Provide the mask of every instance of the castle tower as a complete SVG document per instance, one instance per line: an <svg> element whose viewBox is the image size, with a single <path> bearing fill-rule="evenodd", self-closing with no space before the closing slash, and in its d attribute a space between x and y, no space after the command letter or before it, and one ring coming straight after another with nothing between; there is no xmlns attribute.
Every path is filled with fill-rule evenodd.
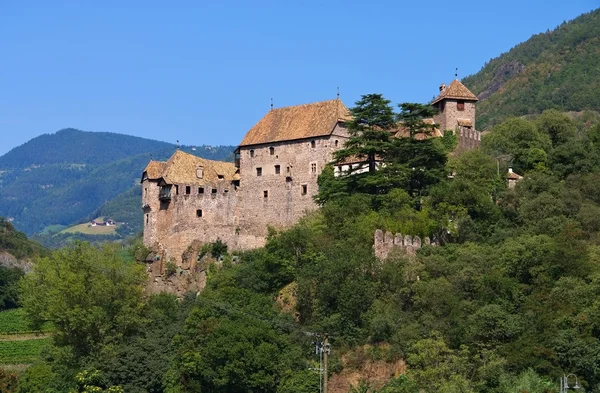
<svg viewBox="0 0 600 393"><path fill-rule="evenodd" d="M447 86L443 83L440 87L440 91L438 97L430 104L439 111L434 117L434 121L438 124L442 133L447 130L457 131L461 127L467 127L475 130L475 107L478 100L476 96L457 79L456 79Z"/></svg>

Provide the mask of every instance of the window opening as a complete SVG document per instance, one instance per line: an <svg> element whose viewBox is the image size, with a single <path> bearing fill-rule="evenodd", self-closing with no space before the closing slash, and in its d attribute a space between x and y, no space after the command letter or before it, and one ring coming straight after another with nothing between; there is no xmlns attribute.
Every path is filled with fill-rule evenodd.
<svg viewBox="0 0 600 393"><path fill-rule="evenodd" d="M218 179L220 180L224 179L224 176L222 175L217 175Z"/></svg>
<svg viewBox="0 0 600 393"><path fill-rule="evenodd" d="M197 209L199 210L196 210L196 216L198 217L202 217L203 215L203 213L201 209Z"/></svg>
<svg viewBox="0 0 600 393"><path fill-rule="evenodd" d="M257 168L256 169L256 175L258 176L262 176L262 169L263 168L259 167Z"/></svg>
<svg viewBox="0 0 600 393"><path fill-rule="evenodd" d="M275 165L275 174L280 174L280 165Z"/></svg>
<svg viewBox="0 0 600 393"><path fill-rule="evenodd" d="M268 190L264 190L266 191L263 191L263 196L264 198L268 198Z"/></svg>
<svg viewBox="0 0 600 393"><path fill-rule="evenodd" d="M191 194L191 186L185 186L185 194L187 195Z"/></svg>
<svg viewBox="0 0 600 393"><path fill-rule="evenodd" d="M146 214L146 225L148 225L149 221L149 214Z"/></svg>
<svg viewBox="0 0 600 393"><path fill-rule="evenodd" d="M199 187L198 190L198 194L202 194L204 193L204 189L203 187Z"/></svg>
<svg viewBox="0 0 600 393"><path fill-rule="evenodd" d="M302 189L301 193L302 195L306 195L307 193L307 185L305 184L306 185L302 185Z"/></svg>
<svg viewBox="0 0 600 393"><path fill-rule="evenodd" d="M339 141L337 140L334 141L334 146L337 147L338 147L338 145Z"/></svg>
<svg viewBox="0 0 600 393"><path fill-rule="evenodd" d="M211 194L213 195L217 194L217 190L218 189L214 188L211 190Z"/></svg>
<svg viewBox="0 0 600 393"><path fill-rule="evenodd" d="M317 171L317 164L315 163L311 163L311 173L315 174Z"/></svg>
<svg viewBox="0 0 600 393"><path fill-rule="evenodd" d="M464 101L458 101L457 104L457 110L460 111L464 111L465 107L464 109L465 104Z"/></svg>
<svg viewBox="0 0 600 393"><path fill-rule="evenodd" d="M175 195L179 195L179 189L178 185L175 185Z"/></svg>
<svg viewBox="0 0 600 393"><path fill-rule="evenodd" d="M316 143L313 139L313 141L311 141L311 148L315 148L316 147Z"/></svg>
<svg viewBox="0 0 600 393"><path fill-rule="evenodd" d="M269 150L270 155L274 155L275 151L274 147L270 147Z"/></svg>
<svg viewBox="0 0 600 393"><path fill-rule="evenodd" d="M254 150L250 150L249 153L251 158L255 157L254 156Z"/></svg>

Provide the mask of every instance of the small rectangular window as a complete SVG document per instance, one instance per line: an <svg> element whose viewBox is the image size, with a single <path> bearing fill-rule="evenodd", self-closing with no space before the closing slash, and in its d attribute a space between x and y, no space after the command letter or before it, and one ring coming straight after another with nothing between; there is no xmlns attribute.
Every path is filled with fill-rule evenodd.
<svg viewBox="0 0 600 393"><path fill-rule="evenodd" d="M280 174L280 165L275 165L275 174Z"/></svg>
<svg viewBox="0 0 600 393"><path fill-rule="evenodd" d="M315 148L316 147L316 143L314 140L310 142L311 144L311 148Z"/></svg>
<svg viewBox="0 0 600 393"><path fill-rule="evenodd" d="M457 104L457 110L460 111L464 111L465 107L465 105L464 101L458 101Z"/></svg>
<svg viewBox="0 0 600 393"><path fill-rule="evenodd" d="M147 188L145 188L144 191L144 197L147 197Z"/></svg>
<svg viewBox="0 0 600 393"><path fill-rule="evenodd" d="M197 209L199 210L196 210L196 216L198 217L202 217L203 213L201 209Z"/></svg>
<svg viewBox="0 0 600 393"><path fill-rule="evenodd" d="M264 190L266 191L263 191L263 196L264 198L268 198L268 190Z"/></svg>
<svg viewBox="0 0 600 393"><path fill-rule="evenodd" d="M269 150L270 155L274 155L275 151L274 147L270 147Z"/></svg>
<svg viewBox="0 0 600 393"><path fill-rule="evenodd" d="M290 173L290 168L288 165L286 168L286 173L290 174L288 173Z"/></svg>
<svg viewBox="0 0 600 393"><path fill-rule="evenodd" d="M307 193L307 185L305 184L301 186L303 187L302 188L301 193L302 195L306 195Z"/></svg>
<svg viewBox="0 0 600 393"><path fill-rule="evenodd" d="M185 194L187 195L191 194L191 186L185 186Z"/></svg>
<svg viewBox="0 0 600 393"><path fill-rule="evenodd" d="M249 153L250 157L253 158L254 156L254 150L250 150Z"/></svg>
<svg viewBox="0 0 600 393"><path fill-rule="evenodd" d="M334 142L335 147L338 147L339 142L340 141L336 140Z"/></svg>
<svg viewBox="0 0 600 393"><path fill-rule="evenodd" d="M178 185L175 185L175 195L179 195L179 189Z"/></svg>
<svg viewBox="0 0 600 393"><path fill-rule="evenodd" d="M198 194L202 194L204 193L204 189L203 187L199 187L198 190Z"/></svg>
<svg viewBox="0 0 600 393"><path fill-rule="evenodd" d="M256 175L258 176L262 176L262 169L263 168L259 167L257 168L256 169Z"/></svg>
<svg viewBox="0 0 600 393"><path fill-rule="evenodd" d="M312 174L316 174L317 170L317 164L315 163L311 163L311 172Z"/></svg>
<svg viewBox="0 0 600 393"><path fill-rule="evenodd" d="M211 190L211 194L214 195L218 194L217 193L217 189L215 188L214 188Z"/></svg>
<svg viewBox="0 0 600 393"><path fill-rule="evenodd" d="M146 214L146 225L148 225L149 221L149 214Z"/></svg>

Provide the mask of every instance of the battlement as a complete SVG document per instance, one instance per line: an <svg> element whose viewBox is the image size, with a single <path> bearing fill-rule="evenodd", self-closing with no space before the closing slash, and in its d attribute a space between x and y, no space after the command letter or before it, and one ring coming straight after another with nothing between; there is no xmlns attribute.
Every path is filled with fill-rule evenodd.
<svg viewBox="0 0 600 393"><path fill-rule="evenodd" d="M422 244L429 245L434 245L429 237L426 237L422 239L418 236L403 235L400 233L393 234L389 231L384 232L380 229L376 229L374 237L374 244L373 246L376 257L381 260L385 260L394 248L403 249L408 255L415 255L418 249L422 248Z"/></svg>
<svg viewBox="0 0 600 393"><path fill-rule="evenodd" d="M460 150L468 150L476 148L480 146L481 140L481 132L476 130L471 127L463 126L459 126L457 130L458 148Z"/></svg>

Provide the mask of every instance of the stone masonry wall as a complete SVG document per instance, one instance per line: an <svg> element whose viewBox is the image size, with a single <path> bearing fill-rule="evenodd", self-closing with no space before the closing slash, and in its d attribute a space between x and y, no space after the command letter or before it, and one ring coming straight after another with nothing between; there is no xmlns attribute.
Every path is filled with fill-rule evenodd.
<svg viewBox="0 0 600 393"><path fill-rule="evenodd" d="M418 249L422 248L422 244L431 245L432 243L429 237L425 237L423 240L418 236L411 236L407 235L403 236L399 233L393 234L388 231L384 233L380 228L375 231L374 242L374 246L373 246L376 257L381 260L385 260L393 249L403 249L408 255L415 255Z"/></svg>
<svg viewBox="0 0 600 393"><path fill-rule="evenodd" d="M142 185L143 189L144 221L144 244L155 249L160 252L164 260L172 260L181 266L182 255L193 241L199 241L203 243L213 242L219 239L226 243L233 250L259 247L264 244L264 239L257 237L239 225L238 192L234 185L224 180L215 185L190 185L182 184L178 185L179 194L176 194L175 185L171 186L171 202L161 202L158 198L160 188L156 182L145 180ZM190 194L185 194L186 186L190 186ZM203 212L200 218L197 213L198 209ZM199 193L199 187L203 187L203 193Z"/></svg>
<svg viewBox="0 0 600 393"><path fill-rule="evenodd" d="M347 131L338 126L331 136L317 138L240 147L240 210L241 214L240 221L241 227L257 236L266 236L268 225L277 228L285 228L294 224L308 212L315 210L317 206L313 199L318 191L317 178L327 163L331 162L334 151L341 149L347 137ZM275 166L279 165L279 174ZM256 173L260 167L260 176Z"/></svg>
<svg viewBox="0 0 600 393"><path fill-rule="evenodd" d="M476 130L475 123L475 113L476 103L472 101L464 101L464 111L457 111L457 104L458 100L450 99L446 99L444 105L444 109L434 116L434 121L440 125L440 130L442 133L446 130L456 130L458 126L458 119L470 119L473 124L472 128Z"/></svg>
<svg viewBox="0 0 600 393"><path fill-rule="evenodd" d="M458 141L458 147L457 145L459 151L463 151L473 149L479 147L481 142L481 133L473 128L467 127L459 127L457 131Z"/></svg>

